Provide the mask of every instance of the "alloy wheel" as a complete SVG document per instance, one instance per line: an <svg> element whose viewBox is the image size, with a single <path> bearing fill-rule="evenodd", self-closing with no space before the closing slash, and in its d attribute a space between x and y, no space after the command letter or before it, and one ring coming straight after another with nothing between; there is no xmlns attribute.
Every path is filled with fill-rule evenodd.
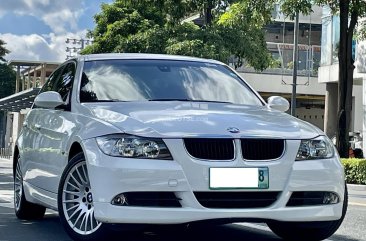
<svg viewBox="0 0 366 241"><path fill-rule="evenodd" d="M20 164L21 163L17 162L15 174L14 183L14 199L15 209L18 210L19 210L21 202L23 192L22 183L23 180L21 171Z"/></svg>
<svg viewBox="0 0 366 241"><path fill-rule="evenodd" d="M67 175L63 188L62 195L62 205L64 214L67 221L70 227L77 233L82 235L86 235L90 234L94 232L100 227L102 223L96 220L94 216L94 212L93 197L85 161L77 163L70 171Z"/></svg>

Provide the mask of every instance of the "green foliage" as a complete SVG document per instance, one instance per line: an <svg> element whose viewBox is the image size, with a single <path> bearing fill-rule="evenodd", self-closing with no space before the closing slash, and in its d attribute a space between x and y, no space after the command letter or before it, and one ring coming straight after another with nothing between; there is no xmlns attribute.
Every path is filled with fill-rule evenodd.
<svg viewBox="0 0 366 241"><path fill-rule="evenodd" d="M5 61L5 59L3 57L10 52L9 51L9 50L6 49L4 45L5 45L5 42L4 41L0 39L0 59L1 61Z"/></svg>
<svg viewBox="0 0 366 241"><path fill-rule="evenodd" d="M344 166L346 179L346 182L352 184L366 184L366 159L359 159L352 158L348 159L342 159L342 162Z"/></svg>
<svg viewBox="0 0 366 241"><path fill-rule="evenodd" d="M245 58L256 70L262 70L268 67L272 61L265 42L263 27L269 19L258 11L252 11L248 0L242 1L245 5L232 4L228 11L227 6L235 1L203 0L170 0L166 1L160 0L144 0L136 1L116 0L114 3L101 5L102 11L95 16L96 28L88 33L94 39L94 43L83 50L82 54L120 52L157 53L184 55L215 59L220 61L227 62L230 56L235 56L238 61L238 67ZM205 10L211 12L209 24L202 27L197 26L192 23L182 23L183 18ZM264 4L266 8L269 13L271 9Z"/></svg>
<svg viewBox="0 0 366 241"><path fill-rule="evenodd" d="M16 75L14 70L5 63L0 63L0 99L10 95L14 93L15 91L15 83ZM5 62L4 56L10 52L4 47L5 43L4 41L0 39L0 61L4 61Z"/></svg>
<svg viewBox="0 0 366 241"><path fill-rule="evenodd" d="M193 56L214 59L226 62L230 55L230 54L227 48L228 43L225 43L225 39L222 34L221 29L215 26L210 26L206 28L201 28L197 26L192 23L185 23L177 26L169 31L168 35L170 36L167 40L166 44L165 53L170 54Z"/></svg>
<svg viewBox="0 0 366 241"><path fill-rule="evenodd" d="M6 64L0 64L0 99L10 95L14 93L15 89L15 83L16 75L14 70Z"/></svg>

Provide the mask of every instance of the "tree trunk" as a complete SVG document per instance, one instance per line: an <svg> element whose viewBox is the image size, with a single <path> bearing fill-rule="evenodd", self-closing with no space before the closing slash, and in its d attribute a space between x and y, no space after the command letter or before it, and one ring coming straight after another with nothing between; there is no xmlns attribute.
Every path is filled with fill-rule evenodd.
<svg viewBox="0 0 366 241"><path fill-rule="evenodd" d="M337 136L337 141L336 146L341 157L349 157L349 135L351 115L352 99L353 78L354 66L354 61L352 57L352 42L354 30L357 22L357 14L352 11L350 24L349 22L350 6L350 0L343 1L339 1L340 9L340 37L338 59L339 57L339 73L338 96L338 113Z"/></svg>
<svg viewBox="0 0 366 241"><path fill-rule="evenodd" d="M207 4L205 8L205 14L204 12L205 18L205 25L211 25L213 17L212 14L213 4L213 0L208 0L206 4Z"/></svg>

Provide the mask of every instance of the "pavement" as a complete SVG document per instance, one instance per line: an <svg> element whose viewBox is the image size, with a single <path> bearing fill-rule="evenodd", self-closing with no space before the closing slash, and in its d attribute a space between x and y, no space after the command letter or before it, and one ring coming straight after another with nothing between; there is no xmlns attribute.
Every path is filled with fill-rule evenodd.
<svg viewBox="0 0 366 241"><path fill-rule="evenodd" d="M47 210L44 220L32 221L19 220L15 217L13 207L13 193L12 170L12 164L10 160L0 159L0 241L72 241L65 232L59 220L57 211ZM236 223L232 224L190 230L186 230L170 228L148 228L141 231L129 233L123 232L116 233L116 240L133 241L171 241L173 237L175 240L199 240L222 241L230 240L233 241L242 241L244 236L246 241L272 241L281 239L272 233L265 223ZM360 186L349 185L349 204L347 213L344 221L338 231L325 241L366 241L366 231L365 227L366 219L366 187Z"/></svg>
<svg viewBox="0 0 366 241"><path fill-rule="evenodd" d="M348 184L347 187L348 187L349 199L349 205L354 205L365 206L366 208L366 185L358 185Z"/></svg>

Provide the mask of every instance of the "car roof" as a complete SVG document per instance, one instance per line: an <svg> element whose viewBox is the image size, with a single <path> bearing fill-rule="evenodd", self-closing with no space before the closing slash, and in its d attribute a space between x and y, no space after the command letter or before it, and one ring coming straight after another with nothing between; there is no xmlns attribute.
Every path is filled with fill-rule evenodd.
<svg viewBox="0 0 366 241"><path fill-rule="evenodd" d="M222 65L224 63L214 60L210 59L206 59L194 57L184 56L175 55L157 54L134 53L108 53L106 54L100 54L82 55L77 58L80 60L88 61L97 60L120 59L128 59L159 60L168 60L187 61L202 62L207 63L220 64Z"/></svg>

